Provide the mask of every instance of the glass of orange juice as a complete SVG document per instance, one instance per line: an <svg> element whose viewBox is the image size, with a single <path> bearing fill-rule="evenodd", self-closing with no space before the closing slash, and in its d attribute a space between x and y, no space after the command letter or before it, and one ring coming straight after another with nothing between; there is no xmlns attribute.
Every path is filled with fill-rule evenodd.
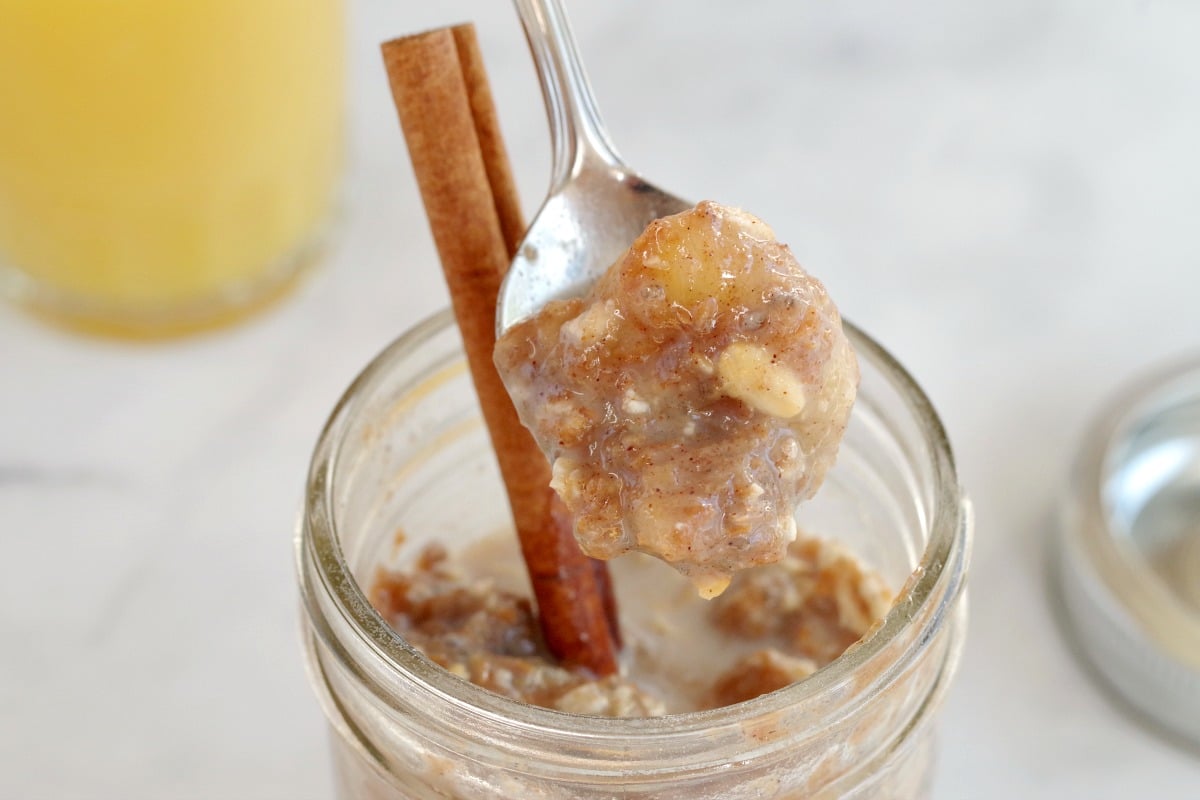
<svg viewBox="0 0 1200 800"><path fill-rule="evenodd" d="M342 161L344 93L344 0L0 0L0 287L33 310L62 322L100 332L138 336L168 335L211 326L237 318L281 295L312 259L329 212Z"/></svg>

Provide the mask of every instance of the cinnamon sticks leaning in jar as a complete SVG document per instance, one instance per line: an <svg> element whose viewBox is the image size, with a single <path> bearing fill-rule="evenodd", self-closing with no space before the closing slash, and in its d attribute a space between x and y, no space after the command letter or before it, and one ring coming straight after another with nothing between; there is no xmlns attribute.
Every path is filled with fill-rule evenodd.
<svg viewBox="0 0 1200 800"><path fill-rule="evenodd" d="M504 480L537 605L543 635L551 652L566 664L588 668L600 676L614 672L619 641L613 597L605 564L585 557L572 537L570 520L556 512L548 462L520 421L493 364L496 302L501 280L523 235L524 225L473 27L462 25L389 41L382 46L385 67L419 187L462 335L468 362Z"/></svg>

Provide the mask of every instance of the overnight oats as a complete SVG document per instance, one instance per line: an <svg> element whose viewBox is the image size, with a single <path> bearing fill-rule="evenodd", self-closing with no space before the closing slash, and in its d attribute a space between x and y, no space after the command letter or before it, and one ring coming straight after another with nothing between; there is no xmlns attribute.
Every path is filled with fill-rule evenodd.
<svg viewBox="0 0 1200 800"><path fill-rule="evenodd" d="M893 599L882 580L834 543L806 536L795 541L782 561L737 575L724 595L708 603L645 556L621 559L613 564L615 585L623 606L624 671L600 678L559 665L542 643L514 538L508 533L486 538L451 557L443 544L426 544L412 565L380 574L370 588L371 603L408 642L440 666L472 683L517 700L570 713L620 717L655 716L716 708L747 700L806 678L841 655L883 619Z"/></svg>
<svg viewBox="0 0 1200 800"><path fill-rule="evenodd" d="M605 560L634 550L656 555L689 577L704 596L718 596L738 570L779 561L796 536L795 505L813 496L834 461L855 395L859 370L836 308L820 283L805 271L765 223L742 211L705 201L693 209L652 222L585 297L551 302L536 315L512 327L496 344L496 363L521 417L553 464L553 485L574 517L576 538L586 554Z"/></svg>
<svg viewBox="0 0 1200 800"><path fill-rule="evenodd" d="M332 725L339 796L346 798L808 798L915 798L927 796L931 772L932 720L957 660L965 623L962 596L970 523L941 425L918 387L881 348L848 324L844 334L858 356L859 390L835 461L821 461L822 488L803 504L767 564L740 569L718 598L705 600L667 564L638 552L611 561L624 638L619 674L600 678L556 665L540 641L504 492L462 353L462 339L447 313L403 335L365 370L337 407L315 451L299 545L310 670ZM755 439L755 446L788 433L793 415L766 412L774 432ZM819 407L820 393L805 387L803 403ZM754 430L753 413L730 414Z"/></svg>
<svg viewBox="0 0 1200 800"><path fill-rule="evenodd" d="M607 561L635 550L658 558L691 579L700 597L680 588L680 581L629 558L619 559L615 596L628 611L616 627L627 640L620 671L601 674L558 660L543 641L531 590L497 569L521 563L519 556L460 552L452 556L443 544L426 544L403 569L382 570L369 592L373 606L410 644L447 671L505 697L565 712L620 718L700 711L746 701L806 678L839 657L882 621L893 597L883 580L834 543L797 533L796 505L814 495L833 463L858 389L858 366L837 311L820 282L805 272L764 223L745 212L709 202L651 223L585 297L555 301L506 332L495 345L495 361L518 411L553 464L550 485L564 502L563 525L570 525L584 553Z"/></svg>

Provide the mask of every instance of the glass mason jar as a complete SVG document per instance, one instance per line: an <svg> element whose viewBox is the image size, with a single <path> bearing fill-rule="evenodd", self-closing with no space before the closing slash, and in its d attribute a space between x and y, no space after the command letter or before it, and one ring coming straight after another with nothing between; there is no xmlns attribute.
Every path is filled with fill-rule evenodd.
<svg viewBox="0 0 1200 800"><path fill-rule="evenodd" d="M572 715L524 704L483 690L434 665L406 643L371 607L362 589L381 566L390 566L424 543L435 540L454 547L510 525L505 496L451 315L443 312L408 331L371 363L343 396L315 447L297 546L309 672L330 720L339 798L399 798L904 798L927 797L932 771L933 719L956 666L965 631L964 581L971 534L970 510L960 491L948 442L932 406L900 365L864 334L847 326L863 368L860 392L838 461L819 494L799 511L800 528L844 543L900 590L897 603L874 634L810 678L756 699L715 710L645 719L612 719Z"/></svg>
<svg viewBox="0 0 1200 800"><path fill-rule="evenodd" d="M170 335L229 322L281 295L315 255L341 171L344 135L344 0L205 0L201 2L156 2L152 0L0 0L0 291L46 318L90 331L136 337Z"/></svg>

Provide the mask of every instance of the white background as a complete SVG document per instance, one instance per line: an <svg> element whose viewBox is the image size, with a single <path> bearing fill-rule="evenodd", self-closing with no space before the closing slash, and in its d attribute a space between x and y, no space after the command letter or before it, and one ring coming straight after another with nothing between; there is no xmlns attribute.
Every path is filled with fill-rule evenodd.
<svg viewBox="0 0 1200 800"><path fill-rule="evenodd" d="M925 0L921 2L577 2L570 8L602 109L624 156L651 179L683 196L740 204L763 216L826 283L845 314L889 346L931 394L948 427L977 513L970 636L961 670L943 713L936 798L1200 798L1200 757L1163 741L1123 715L1073 659L1052 617L1042 558L1073 451L1088 419L1118 384L1150 366L1200 348L1200 4L1143 0ZM309 452L327 412L358 369L391 338L447 301L375 47L383 38L468 19L478 24L527 211L536 209L549 169L540 97L514 11L504 1L362 2L352 4L350 161L342 225L325 265L287 301L242 327L180 342L142 346L87 340L46 328L11 308L0 311L0 798L320 798L330 796L325 730L301 666L291 539Z"/></svg>

